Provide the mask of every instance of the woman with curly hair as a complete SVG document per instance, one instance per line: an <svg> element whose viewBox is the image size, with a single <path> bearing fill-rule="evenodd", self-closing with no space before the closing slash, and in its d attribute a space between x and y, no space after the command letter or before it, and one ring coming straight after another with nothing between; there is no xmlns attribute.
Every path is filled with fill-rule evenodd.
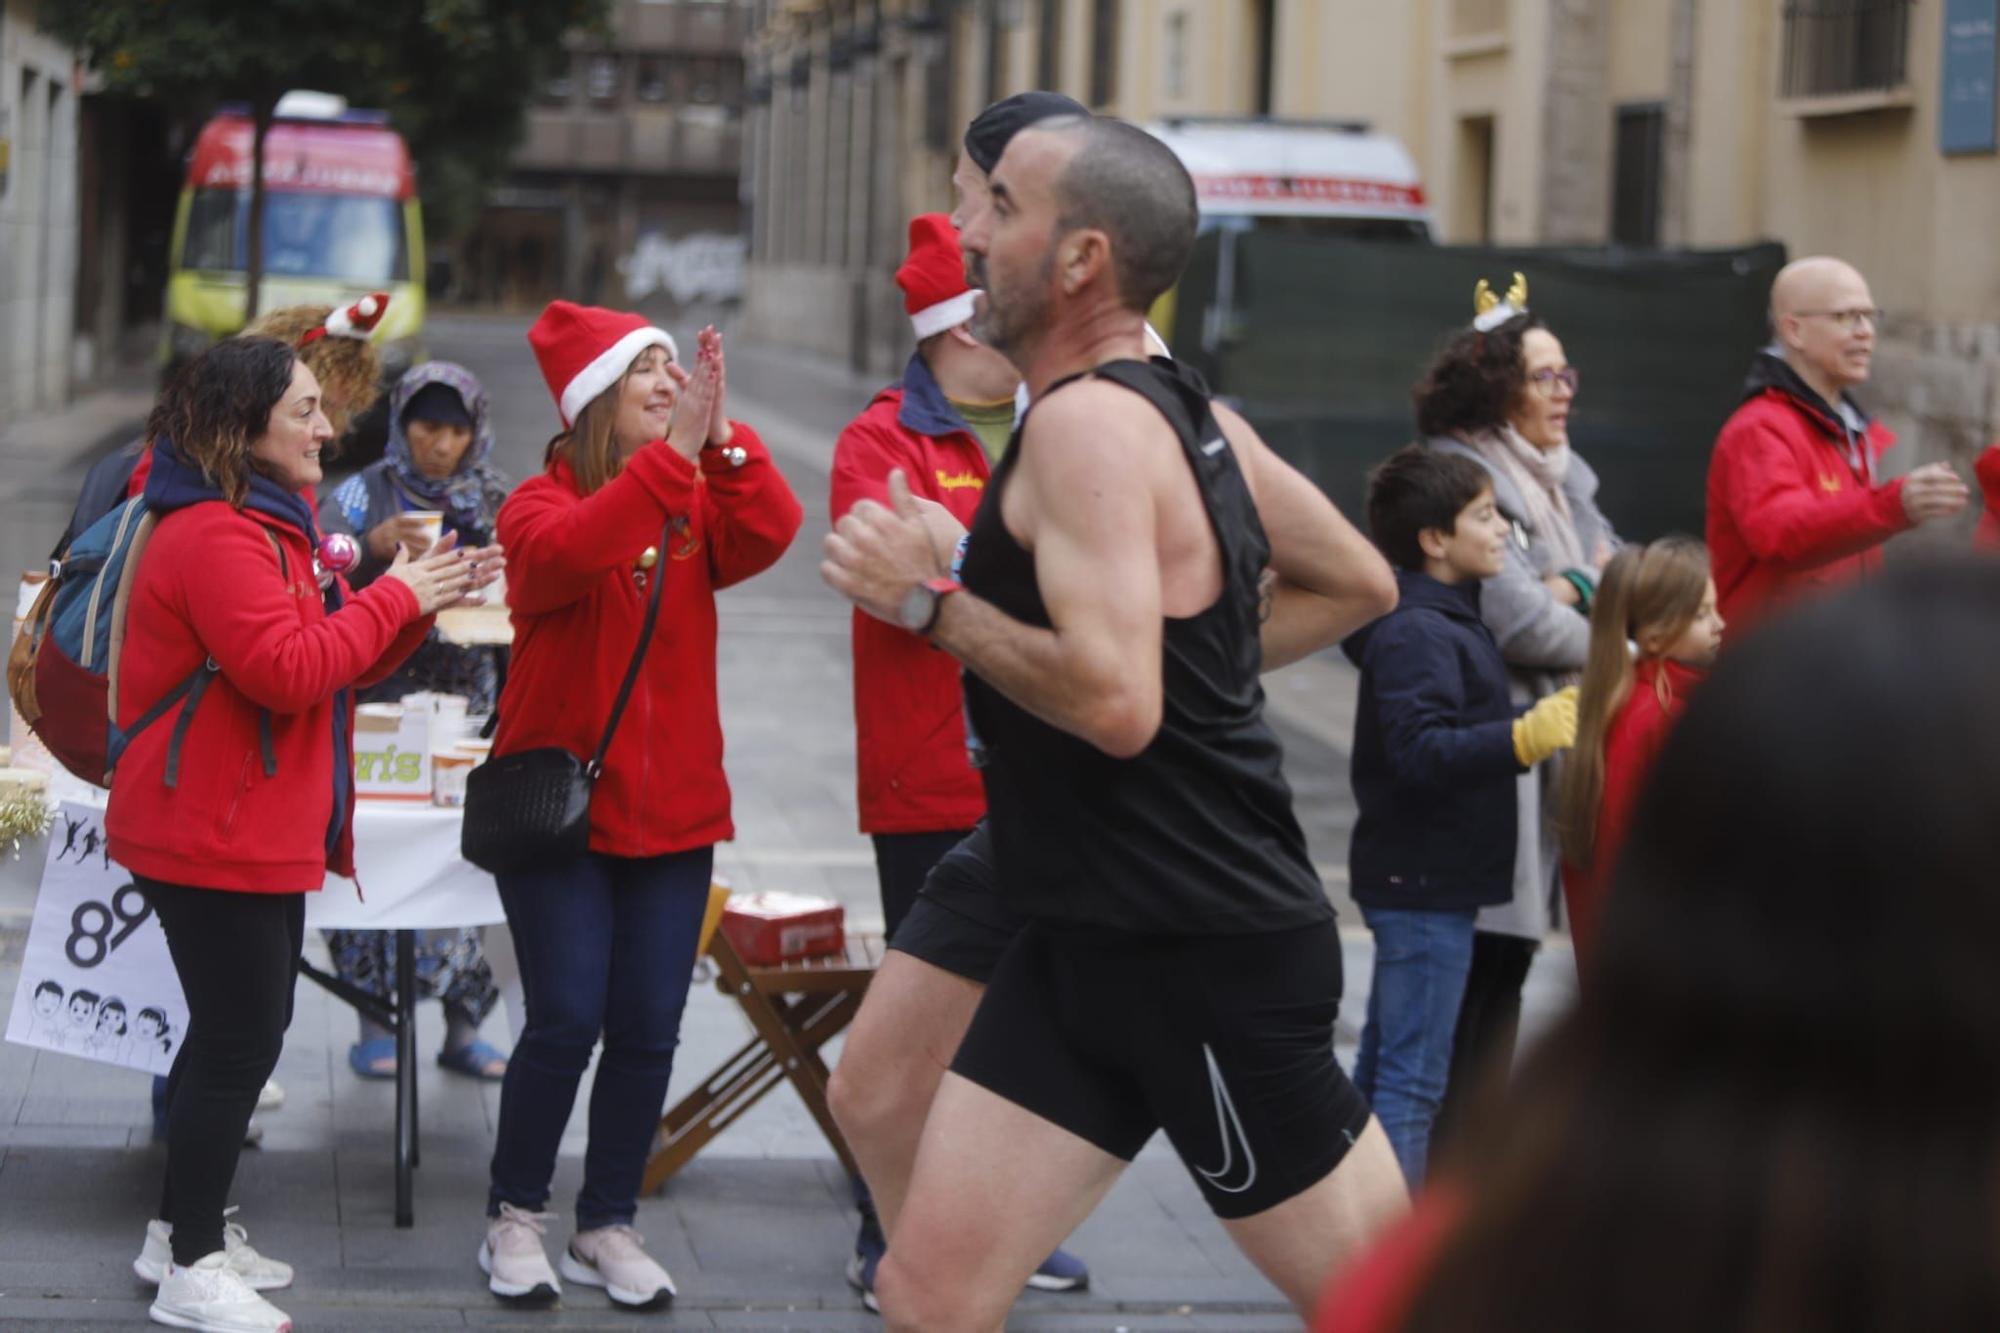
<svg viewBox="0 0 2000 1333"><path fill-rule="evenodd" d="M1481 586L1480 614L1508 663L1513 701L1526 706L1575 682L1589 659L1589 607L1601 572L1620 540L1597 504L1597 474L1570 447L1568 425L1580 381L1557 336L1527 306L1526 282L1518 273L1505 299L1497 299L1480 283L1475 323L1451 335L1413 391L1417 429L1427 447L1470 457L1490 474L1498 507L1511 526L1505 568ZM1517 778L1518 818L1513 899L1479 914L1474 956L1454 1041L1450 1080L1437 1126L1443 1140L1470 1083L1486 1066L1512 1061L1522 990L1535 950L1553 922L1561 861L1549 815L1560 778L1560 764L1545 764Z"/></svg>
<svg viewBox="0 0 2000 1333"><path fill-rule="evenodd" d="M193 1329L284 1330L290 1322L256 1292L289 1284L291 1268L256 1254L223 1211L252 1109L279 1056L291 1012L307 893L320 889L329 871L352 876L353 691L391 673L422 639L435 612L470 598L500 572L500 550L460 548L449 538L421 556L405 551L369 589L353 594L337 573L320 570L312 489L322 478L320 455L332 435L314 374L287 343L257 336L226 340L192 360L165 390L149 424L152 453L143 501L155 522L131 580L118 682L119 726L130 734L142 715L179 695L175 723L138 731L116 764L106 821L111 856L130 873L160 921L189 1010L188 1032L169 1079L166 1188L134 1270L159 1285L154 1320Z"/></svg>
<svg viewBox="0 0 2000 1333"><path fill-rule="evenodd" d="M250 324L241 335L274 338L293 346L299 359L313 372L322 393L321 409L332 430L334 446L345 437L354 419L365 416L380 395L381 362L368 336L388 299L379 295L373 317L365 317L362 328L345 323L346 331L300 341L314 330L326 330L337 307L324 304L294 305L269 311ZM82 532L122 502L142 493L150 463L150 437L143 435L96 463L87 473L61 547L66 549Z"/></svg>
<svg viewBox="0 0 2000 1333"><path fill-rule="evenodd" d="M385 571L401 546L421 550L427 543L419 513L442 514L442 530L457 534L460 546L477 547L492 542L496 516L512 484L489 461L493 443L487 396L476 376L455 362L431 361L408 370L391 395L385 456L350 477L321 502L319 516L324 531L355 534L362 554L349 579L360 590ZM447 1036L436 1060L443 1069L476 1078L496 1081L505 1075L506 1056L478 1037L478 1029L499 999L478 927L422 931L415 960L419 989L444 1004ZM419 690L462 695L473 713L491 713L499 688L501 648L452 644L434 630L394 675L363 692L362 701L393 700ZM343 980L388 1002L396 987L395 952L390 931L336 930L324 932L335 971ZM358 1038L349 1051L349 1066L362 1078L388 1079L398 1072L394 1036L363 1014Z"/></svg>

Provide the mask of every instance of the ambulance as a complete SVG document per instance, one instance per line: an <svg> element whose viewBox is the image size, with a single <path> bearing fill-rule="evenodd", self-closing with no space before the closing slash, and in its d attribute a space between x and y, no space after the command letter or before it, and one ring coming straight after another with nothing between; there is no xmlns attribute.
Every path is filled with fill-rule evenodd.
<svg viewBox="0 0 2000 1333"><path fill-rule="evenodd" d="M266 139L263 272L258 310L310 303L341 305L378 290L392 297L376 337L386 380L392 382L419 357L425 310L421 216L409 149L384 112L349 109L342 97L296 90L281 97ZM254 124L246 107L226 107L203 127L193 147L173 226L161 361L169 369L244 326Z"/></svg>
<svg viewBox="0 0 2000 1333"><path fill-rule="evenodd" d="M1356 123L1233 117L1191 117L1164 120L1143 126L1175 151L1196 184L1201 234L1218 233L1217 300L1207 308L1207 323L1226 316L1231 304L1235 238L1247 232L1278 231L1299 237L1374 240L1428 244L1434 239L1434 219L1414 162L1399 141ZM1173 330L1176 292L1169 292L1151 312L1155 327ZM1219 330L1203 328L1201 342L1211 345Z"/></svg>

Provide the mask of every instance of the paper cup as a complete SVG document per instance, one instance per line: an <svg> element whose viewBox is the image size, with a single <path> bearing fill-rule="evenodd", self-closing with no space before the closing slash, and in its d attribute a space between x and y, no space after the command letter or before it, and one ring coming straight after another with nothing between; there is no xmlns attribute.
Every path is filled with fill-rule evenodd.
<svg viewBox="0 0 2000 1333"><path fill-rule="evenodd" d="M435 546L442 536L444 514L438 511L410 511L409 516L418 519L422 525L422 530L427 540L425 552Z"/></svg>
<svg viewBox="0 0 2000 1333"><path fill-rule="evenodd" d="M472 755L453 750L436 754L433 759L433 800L436 805L446 807L463 807L466 797L466 777L477 762Z"/></svg>

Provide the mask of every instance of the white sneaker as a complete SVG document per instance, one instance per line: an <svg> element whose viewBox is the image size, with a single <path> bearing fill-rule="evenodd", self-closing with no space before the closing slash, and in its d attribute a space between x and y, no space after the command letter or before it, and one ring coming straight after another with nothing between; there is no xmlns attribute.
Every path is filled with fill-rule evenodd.
<svg viewBox="0 0 2000 1333"><path fill-rule="evenodd" d="M549 1264L542 1243L545 1225L555 1214L532 1213L503 1202L500 1217L489 1219L487 1232L478 1252L479 1267L488 1275L490 1292L504 1300L527 1302L550 1302L560 1297L560 1283Z"/></svg>
<svg viewBox="0 0 2000 1333"><path fill-rule="evenodd" d="M229 1265L254 1291L281 1290L294 1281L294 1271L290 1265L262 1255L248 1244L246 1228L234 1222L225 1222L224 1249ZM156 1219L148 1222L144 1246L132 1266L136 1276L142 1281L155 1286L160 1284L171 1262L171 1224ZM225 1210L225 1218L236 1212L237 1208L233 1206Z"/></svg>
<svg viewBox="0 0 2000 1333"><path fill-rule="evenodd" d="M282 1107L286 1100L285 1089L273 1078L266 1081L260 1090L255 1109L259 1111L273 1111Z"/></svg>
<svg viewBox="0 0 2000 1333"><path fill-rule="evenodd" d="M576 1233L560 1260L561 1275L579 1284L604 1288L614 1304L635 1309L655 1308L670 1303L677 1290L668 1272L643 1251L643 1238L630 1225L614 1225Z"/></svg>
<svg viewBox="0 0 2000 1333"><path fill-rule="evenodd" d="M292 1333L292 1319L252 1290L229 1265L226 1251L214 1251L192 1266L168 1265L149 1313L153 1322L208 1333Z"/></svg>

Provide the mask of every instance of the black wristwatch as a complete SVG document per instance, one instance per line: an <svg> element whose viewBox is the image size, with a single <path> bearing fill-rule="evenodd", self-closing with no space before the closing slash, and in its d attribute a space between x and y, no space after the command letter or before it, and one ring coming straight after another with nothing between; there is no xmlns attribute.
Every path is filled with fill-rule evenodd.
<svg viewBox="0 0 2000 1333"><path fill-rule="evenodd" d="M947 577L934 577L912 587L904 596L898 606L897 619L902 628L927 638L934 630L946 597L963 589L962 583Z"/></svg>

